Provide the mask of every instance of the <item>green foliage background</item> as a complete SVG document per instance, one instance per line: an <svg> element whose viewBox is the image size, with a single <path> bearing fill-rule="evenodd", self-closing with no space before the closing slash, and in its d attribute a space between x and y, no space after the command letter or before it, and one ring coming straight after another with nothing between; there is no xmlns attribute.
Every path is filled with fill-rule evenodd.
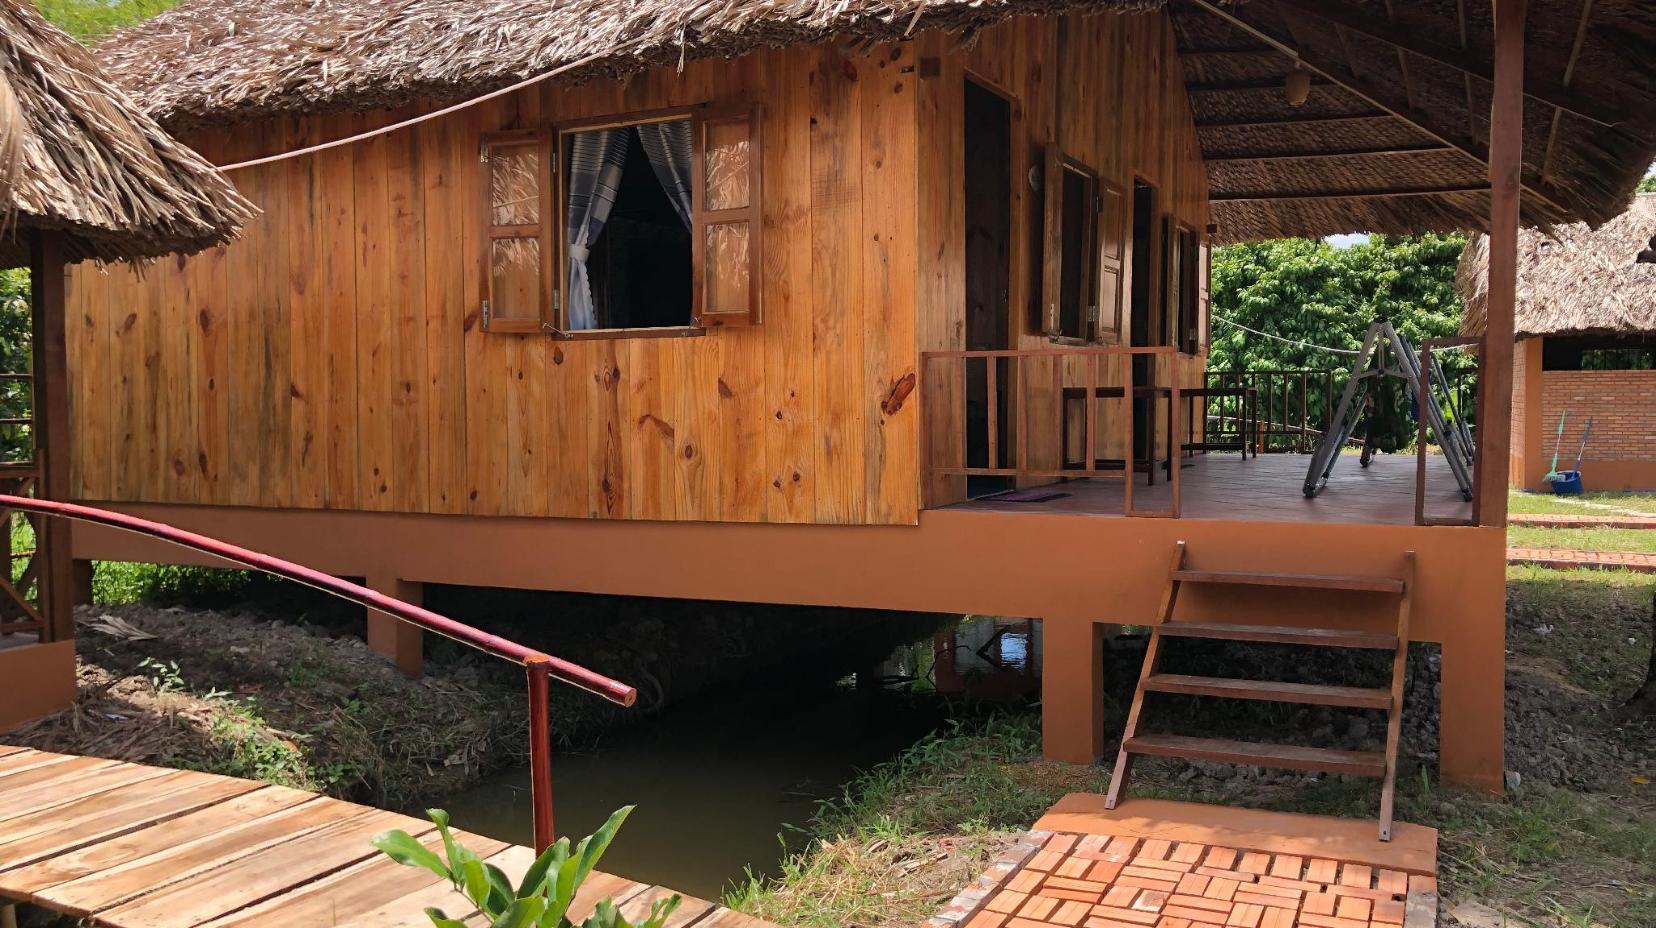
<svg viewBox="0 0 1656 928"><path fill-rule="evenodd" d="M89 43L115 29L138 22L163 11L176 4L177 0L35 0L36 6L46 18L79 40Z"/></svg>
<svg viewBox="0 0 1656 928"><path fill-rule="evenodd" d="M0 373L25 373L31 370L30 339L29 279L27 270L0 270ZM0 419L19 418L27 416L30 398L27 383L0 381ZM26 433L20 426L0 425L0 462L20 460L26 458L29 445Z"/></svg>
<svg viewBox="0 0 1656 928"><path fill-rule="evenodd" d="M1212 273L1212 335L1209 371L1334 370L1336 398L1355 357L1287 343L1251 333L1225 320L1285 339L1334 348L1358 350L1369 325L1378 317L1387 317L1413 345L1426 338L1452 336L1458 333L1461 308L1453 277L1466 237L1456 233L1403 237L1371 236L1367 241L1341 249L1321 240L1291 239L1228 246L1215 250ZM1409 448L1415 429L1405 392L1396 384L1387 411L1380 417L1377 438L1383 451ZM1315 391L1306 399L1313 427L1321 427L1329 414L1323 392ZM1447 367L1471 366L1464 354L1454 351L1442 356ZM1297 420L1297 392L1291 414Z"/></svg>

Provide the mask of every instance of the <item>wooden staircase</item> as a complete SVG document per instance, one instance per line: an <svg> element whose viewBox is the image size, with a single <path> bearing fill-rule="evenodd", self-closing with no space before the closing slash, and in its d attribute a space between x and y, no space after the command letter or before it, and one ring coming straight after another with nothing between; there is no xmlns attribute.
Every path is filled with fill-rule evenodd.
<svg viewBox="0 0 1656 928"><path fill-rule="evenodd" d="M1414 551L1406 552L1402 577L1194 570L1185 568L1185 542L1177 544L1167 586L1155 619L1106 800L1106 808L1114 809L1127 789L1134 756L1145 755L1383 778L1378 838L1391 840L1396 770L1409 633L1410 600L1414 581ZM1350 708L1383 709L1389 715L1384 753L1340 750L1165 734L1139 734L1146 693L1169 693ZM1394 654L1390 689L1303 684L1161 673L1159 667L1164 638L1200 638L1310 646L1389 650ZM1173 615L1183 583L1281 587L1294 589L1354 591L1397 598L1397 618L1395 634L1336 628L1318 628L1173 621Z"/></svg>

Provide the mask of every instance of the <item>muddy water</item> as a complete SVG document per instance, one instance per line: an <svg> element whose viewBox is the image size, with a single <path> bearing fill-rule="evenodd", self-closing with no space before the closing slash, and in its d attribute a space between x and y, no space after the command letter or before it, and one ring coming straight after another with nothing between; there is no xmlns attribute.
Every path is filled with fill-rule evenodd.
<svg viewBox="0 0 1656 928"><path fill-rule="evenodd" d="M820 800L837 797L856 772L888 759L935 728L944 716L941 702L893 690L859 690L842 686L795 692L758 691L742 698L706 699L677 706L652 719L614 733L591 752L556 754L553 764L555 816L558 834L586 835L599 826L614 808L631 803L638 807L602 861L603 870L714 900L748 870L761 875L774 874L783 855L779 833L795 848L804 842L797 829L807 825ZM451 812L456 827L525 845L531 842L527 768L517 768L500 773L461 794L434 802Z"/></svg>

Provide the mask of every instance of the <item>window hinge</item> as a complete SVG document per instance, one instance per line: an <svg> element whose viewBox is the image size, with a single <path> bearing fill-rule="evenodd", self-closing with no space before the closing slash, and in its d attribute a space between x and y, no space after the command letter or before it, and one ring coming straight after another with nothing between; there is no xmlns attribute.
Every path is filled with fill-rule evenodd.
<svg viewBox="0 0 1656 928"><path fill-rule="evenodd" d="M481 326L485 331L489 328L491 317L491 312L490 301L486 299L481 302Z"/></svg>
<svg viewBox="0 0 1656 928"><path fill-rule="evenodd" d="M1099 308L1096 304L1087 308L1087 322L1096 325L1099 321Z"/></svg>
<svg viewBox="0 0 1656 928"><path fill-rule="evenodd" d="M484 164L488 163L489 157L489 143L485 140L480 142L479 153L479 162Z"/></svg>

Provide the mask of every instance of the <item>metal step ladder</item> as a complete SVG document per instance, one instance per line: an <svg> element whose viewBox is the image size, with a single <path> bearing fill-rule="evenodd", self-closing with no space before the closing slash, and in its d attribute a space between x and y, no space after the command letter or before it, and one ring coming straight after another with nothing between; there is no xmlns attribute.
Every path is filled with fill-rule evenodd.
<svg viewBox="0 0 1656 928"><path fill-rule="evenodd" d="M1384 317L1370 325L1337 407L1315 445L1303 489L1306 498L1315 497L1324 487L1345 443L1352 437L1366 407L1367 389L1381 378L1390 377L1404 381L1420 414L1426 416L1465 501L1473 497L1474 446L1471 431L1455 399L1455 394L1438 360L1429 356L1423 390L1420 358L1410 342ZM1366 441L1360 464L1367 467L1373 450Z"/></svg>
<svg viewBox="0 0 1656 928"><path fill-rule="evenodd" d="M1379 840L1391 839L1409 629L1410 602L1414 580L1415 552L1406 552L1400 577L1195 570L1186 567L1186 544L1181 540L1176 547L1162 604L1150 628L1150 637L1106 799L1106 808L1114 809L1127 791L1134 757L1146 755L1382 778L1379 823ZM1176 735L1139 733L1147 693L1171 693L1337 707L1379 709L1388 712L1385 752L1365 752ZM1165 639L1198 638L1311 646L1390 650L1394 654L1390 689L1302 684L1161 673L1159 667ZM1181 588L1185 583L1269 586L1308 590L1340 590L1398 597L1395 634L1348 629L1174 621L1173 616Z"/></svg>

